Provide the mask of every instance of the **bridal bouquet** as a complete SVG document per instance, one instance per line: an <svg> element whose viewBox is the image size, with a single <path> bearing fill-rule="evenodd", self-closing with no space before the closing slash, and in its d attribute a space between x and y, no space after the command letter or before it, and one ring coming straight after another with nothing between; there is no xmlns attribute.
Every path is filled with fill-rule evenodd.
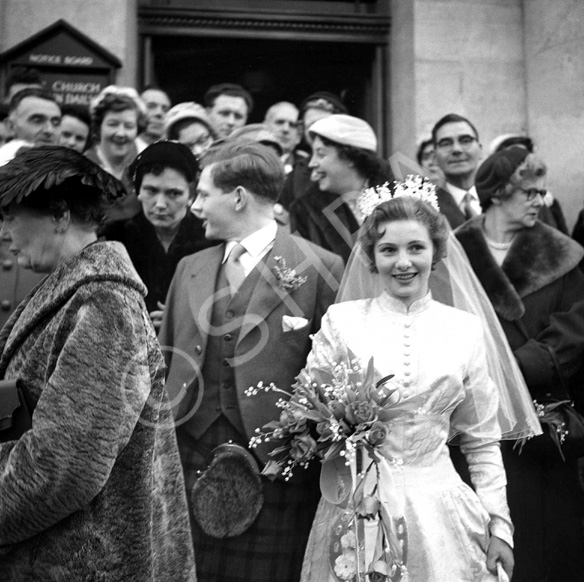
<svg viewBox="0 0 584 582"><path fill-rule="evenodd" d="M276 405L282 409L279 420L273 421L256 430L256 435L250 441L251 449L266 441L278 441L279 445L270 454L275 458L266 464L263 474L273 479L280 476L288 481L297 465L306 468L315 457L325 462L343 457L348 467L360 447L366 448L374 459L378 448L387 436L387 422L391 417L390 408L398 401L397 387L390 384L391 375L374 382L374 365L371 357L365 374L356 358L352 358L347 362L339 362L330 370L320 369L312 371L312 377L302 371L292 393L282 390L273 384L265 385L261 382L246 391L246 395L251 397L262 391L281 392L284 397Z"/></svg>
<svg viewBox="0 0 584 582"><path fill-rule="evenodd" d="M321 460L321 489L324 497L332 503L346 506L352 517L343 529L351 536L360 537L359 521L366 519L378 520L379 533L373 560L367 573L360 568L359 542L350 547L340 544L338 551L331 559L336 574L343 580L361 582L361 574L367 574L371 580L405 580L405 568L400 560L401 552L391 520L376 495L377 491L378 465L384 455L383 444L390 429L393 409L400 397L397 384L392 383L393 374L376 381L372 357L365 371L357 358L350 354L346 361L335 362L330 366L311 369L310 375L305 371L301 372L291 394L272 384L259 383L245 392L250 398L262 391L280 392L283 396L276 405L281 409L280 417L258 429L250 442L251 449L264 442L274 442L276 446L270 454L274 458L265 465L263 474L272 479L280 477L288 481L297 467L305 468L315 459ZM366 492L366 478L370 472L375 476L371 490Z"/></svg>

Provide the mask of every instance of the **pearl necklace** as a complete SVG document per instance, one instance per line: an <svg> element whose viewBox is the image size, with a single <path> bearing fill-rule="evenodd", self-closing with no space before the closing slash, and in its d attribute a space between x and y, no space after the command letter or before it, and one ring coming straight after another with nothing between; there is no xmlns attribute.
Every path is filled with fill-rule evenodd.
<svg viewBox="0 0 584 582"><path fill-rule="evenodd" d="M513 239L509 242L504 243L500 243L490 240L485 234L485 239L488 245L489 246L494 249L500 251L507 251L513 243Z"/></svg>

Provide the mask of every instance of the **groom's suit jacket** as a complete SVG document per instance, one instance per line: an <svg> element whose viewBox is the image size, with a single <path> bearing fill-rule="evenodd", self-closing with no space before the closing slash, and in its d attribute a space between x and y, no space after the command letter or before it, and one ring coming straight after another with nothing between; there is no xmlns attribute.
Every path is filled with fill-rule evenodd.
<svg viewBox="0 0 584 582"><path fill-rule="evenodd" d="M260 273L243 316L232 318L232 326L216 331L210 329L211 312L216 283L224 254L224 245L210 248L185 258L180 262L170 287L159 337L168 365L167 387L178 427L190 417L205 397L204 380L201 375L210 333L231 333L237 327L238 336L232 363L240 412L247 437L253 436L255 429L280 416L280 410L275 404L283 395L263 392L251 397L244 394L247 389L258 384L274 382L280 389L289 390L304 365L311 346L310 335L319 330L321 318L334 299L342 275L343 263L339 257L303 239L278 229L273 248L256 267ZM297 271L292 277L306 277L306 282L293 284L293 289L284 289L276 274L278 267ZM263 462L268 461L266 446L254 451ZM300 327L286 331L289 317Z"/></svg>

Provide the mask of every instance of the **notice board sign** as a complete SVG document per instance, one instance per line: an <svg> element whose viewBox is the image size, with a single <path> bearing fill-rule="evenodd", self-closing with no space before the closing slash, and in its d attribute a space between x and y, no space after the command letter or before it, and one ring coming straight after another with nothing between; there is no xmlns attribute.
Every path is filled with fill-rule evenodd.
<svg viewBox="0 0 584 582"><path fill-rule="evenodd" d="M40 71L44 88L53 93L60 104L78 104L89 105L90 100L106 86L115 83L116 70L122 66L118 58L62 19L1 54L0 60L5 78L14 67L32 67Z"/></svg>

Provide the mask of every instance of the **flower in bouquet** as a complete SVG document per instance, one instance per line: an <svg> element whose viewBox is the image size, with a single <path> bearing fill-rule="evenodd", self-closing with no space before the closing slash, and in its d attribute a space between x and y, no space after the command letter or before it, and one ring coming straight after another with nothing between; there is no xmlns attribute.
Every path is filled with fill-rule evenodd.
<svg viewBox="0 0 584 582"><path fill-rule="evenodd" d="M270 454L274 459L267 463L263 473L271 478L280 476L288 480L297 466L307 467L310 462L315 459L326 461L342 457L349 463L360 447L367 448L373 454L383 443L388 433L387 422L391 416L390 410L399 400L398 387L390 383L392 375L376 380L372 357L364 371L356 357L349 357L347 361L338 362L329 369L313 369L310 376L303 370L291 394L274 385L261 382L245 391L247 396L252 397L261 391L280 392L283 396L277 404L282 410L279 419L268 423L257 430L250 442L251 449L268 440L277 444Z"/></svg>

